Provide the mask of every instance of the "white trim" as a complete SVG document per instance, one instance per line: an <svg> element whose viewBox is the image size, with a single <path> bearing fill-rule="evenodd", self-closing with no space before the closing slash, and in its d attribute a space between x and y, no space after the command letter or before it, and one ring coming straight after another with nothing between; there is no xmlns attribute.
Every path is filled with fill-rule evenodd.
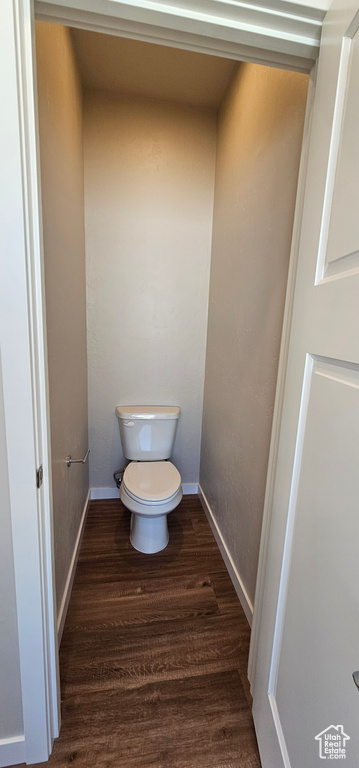
<svg viewBox="0 0 359 768"><path fill-rule="evenodd" d="M119 499L119 489L116 487L95 487L90 489L90 496L91 500ZM198 494L198 483L183 483L182 486L183 494L185 495Z"/></svg>
<svg viewBox="0 0 359 768"><path fill-rule="evenodd" d="M4 213L1 231L2 273L0 283L0 324L8 469L14 560L25 754L27 764L47 761L59 729L58 662L53 574L50 457L48 437L46 353L41 246L41 233L38 186L35 110L35 92L32 37L33 9L31 0L5 0L2 4L0 55L1 92L6 105L6 115L0 125L0 147L3 178L1 192ZM36 489L36 469L41 463L44 470L44 482L40 489Z"/></svg>
<svg viewBox="0 0 359 768"><path fill-rule="evenodd" d="M259 557L257 574L253 620L248 666L248 677L253 691L255 678L263 603L269 539L271 525L275 482L284 396L294 300L299 247L301 230L310 142L313 106L315 94L316 66L314 66L309 84L298 183L296 204L289 266L279 362L268 466Z"/></svg>
<svg viewBox="0 0 359 768"><path fill-rule="evenodd" d="M202 505L213 533L232 582L249 624L252 625L253 610L253 606L229 550L218 525L213 512L200 484L199 483L198 494Z"/></svg>
<svg viewBox="0 0 359 768"><path fill-rule="evenodd" d="M93 500L118 499L119 499L119 489L116 487L96 487L90 489L90 499Z"/></svg>
<svg viewBox="0 0 359 768"><path fill-rule="evenodd" d="M273 694L268 693L268 699L272 714L274 726L277 735L279 747L280 749L283 761L283 768L291 768L291 764L282 727L281 721L279 715L277 704L276 700Z"/></svg>
<svg viewBox="0 0 359 768"><path fill-rule="evenodd" d="M267 0L261 3L251 3L228 0L202 0L188 0L182 4L180 0L155 0L151 2L147 0L89 0L85 3L81 0L35 0L36 15L39 19L110 34L116 34L126 37L247 61L285 66L303 71L309 71L319 52L319 43L324 12L318 9L304 8L299 4L281 2L279 8L277 0Z"/></svg>
<svg viewBox="0 0 359 768"><path fill-rule="evenodd" d="M319 240L315 284L317 285L328 277L326 267L334 266L332 261L330 265L326 263L329 240L330 226L339 153L342 136L343 125L347 96L349 67L351 59L352 43L352 38L344 36L342 40L335 101L328 161ZM342 271L343 261L347 255L335 259L336 264L334 268L334 272Z"/></svg>
<svg viewBox="0 0 359 768"><path fill-rule="evenodd" d="M307 352L304 372L295 451L289 501L280 580L271 659L269 674L268 693L275 698L276 692L279 664L283 633L291 564L296 513L303 450L313 372L314 358Z"/></svg>
<svg viewBox="0 0 359 768"><path fill-rule="evenodd" d="M24 735L23 735L5 739L0 739L0 768L4 768L6 766L16 765L25 762L26 758L25 741Z"/></svg>
<svg viewBox="0 0 359 768"><path fill-rule="evenodd" d="M182 486L183 494L185 495L189 495L198 494L198 490L199 486L198 483L183 483Z"/></svg>
<svg viewBox="0 0 359 768"><path fill-rule="evenodd" d="M90 498L90 488L89 490L86 499L75 543L72 557L59 610L58 612L57 627L58 645L60 646L63 630L72 589L77 563L88 510Z"/></svg>

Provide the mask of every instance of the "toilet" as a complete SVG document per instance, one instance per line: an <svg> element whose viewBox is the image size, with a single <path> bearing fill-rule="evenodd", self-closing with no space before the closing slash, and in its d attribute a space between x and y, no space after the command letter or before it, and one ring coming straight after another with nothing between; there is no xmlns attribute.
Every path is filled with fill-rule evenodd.
<svg viewBox="0 0 359 768"><path fill-rule="evenodd" d="M157 553L167 546L169 539L167 515L178 506L183 496L180 472L169 460L172 453L180 411L178 406L117 406L116 412L119 422L121 440L124 456L131 460L124 472L120 490L120 499L131 512L130 542L135 549L146 554Z"/></svg>

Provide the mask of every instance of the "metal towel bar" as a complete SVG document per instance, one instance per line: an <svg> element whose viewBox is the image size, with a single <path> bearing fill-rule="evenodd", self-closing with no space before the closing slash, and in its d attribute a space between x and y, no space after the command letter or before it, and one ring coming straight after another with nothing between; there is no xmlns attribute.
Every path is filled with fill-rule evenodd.
<svg viewBox="0 0 359 768"><path fill-rule="evenodd" d="M75 463L80 463L85 464L88 458L90 451L90 449L88 448L83 458L81 459L75 459L75 460L71 458L71 454L66 457L66 463L68 467Z"/></svg>

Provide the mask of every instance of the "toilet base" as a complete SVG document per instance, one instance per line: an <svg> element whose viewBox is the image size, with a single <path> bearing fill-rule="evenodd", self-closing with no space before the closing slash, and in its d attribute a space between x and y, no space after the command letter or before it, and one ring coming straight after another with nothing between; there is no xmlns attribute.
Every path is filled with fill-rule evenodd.
<svg viewBox="0 0 359 768"><path fill-rule="evenodd" d="M133 547L138 551L147 554L153 554L162 550L166 547L169 541L169 536L167 520L167 514L163 514L158 516L140 515L142 514L131 512L130 535L130 541Z"/></svg>

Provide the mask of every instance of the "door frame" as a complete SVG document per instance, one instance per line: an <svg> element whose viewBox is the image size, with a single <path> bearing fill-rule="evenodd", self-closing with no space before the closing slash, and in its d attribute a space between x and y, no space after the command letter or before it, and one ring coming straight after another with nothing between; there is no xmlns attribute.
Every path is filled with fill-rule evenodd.
<svg viewBox="0 0 359 768"><path fill-rule="evenodd" d="M53 545L49 402L48 397L46 329L37 117L34 36L35 17L60 23L232 58L302 71L310 71L319 49L313 33L311 41L291 28L283 31L283 16L265 6L257 6L255 28L242 18L223 18L223 3L216 8L218 16L195 12L189 5L178 13L165 14L160 2L145 8L142 0L112 2L108 0L58 0L45 3L32 0L4 0L2 11L0 65L8 109L1 129L9 225L6 229L3 247L4 278L0 288L0 318L3 380L18 627L24 728L24 734L11 739L6 753L0 741L0 764L47 761L60 726L59 681ZM262 542L250 665L250 680L254 676L264 570L271 514L271 489L274 479L294 290L298 240L302 210L304 182L314 84L309 96L290 266L273 428ZM269 31L263 25L269 11L281 27ZM323 15L308 9L316 36ZM44 472L43 486L37 490L34 472L42 463ZM295 12L299 8L289 3L288 24L297 24ZM253 6L237 3L242 10Z"/></svg>
<svg viewBox="0 0 359 768"><path fill-rule="evenodd" d="M306 183L309 152L317 72L317 63L311 69L308 91L298 181L296 202L286 294L276 388L265 494L260 547L257 573L253 619L250 644L248 668L248 675L252 693L254 687L265 587L268 553L268 548L272 519L275 483L285 389L287 367L289 352L296 280ZM277 603L277 592L276 595L273 610Z"/></svg>

